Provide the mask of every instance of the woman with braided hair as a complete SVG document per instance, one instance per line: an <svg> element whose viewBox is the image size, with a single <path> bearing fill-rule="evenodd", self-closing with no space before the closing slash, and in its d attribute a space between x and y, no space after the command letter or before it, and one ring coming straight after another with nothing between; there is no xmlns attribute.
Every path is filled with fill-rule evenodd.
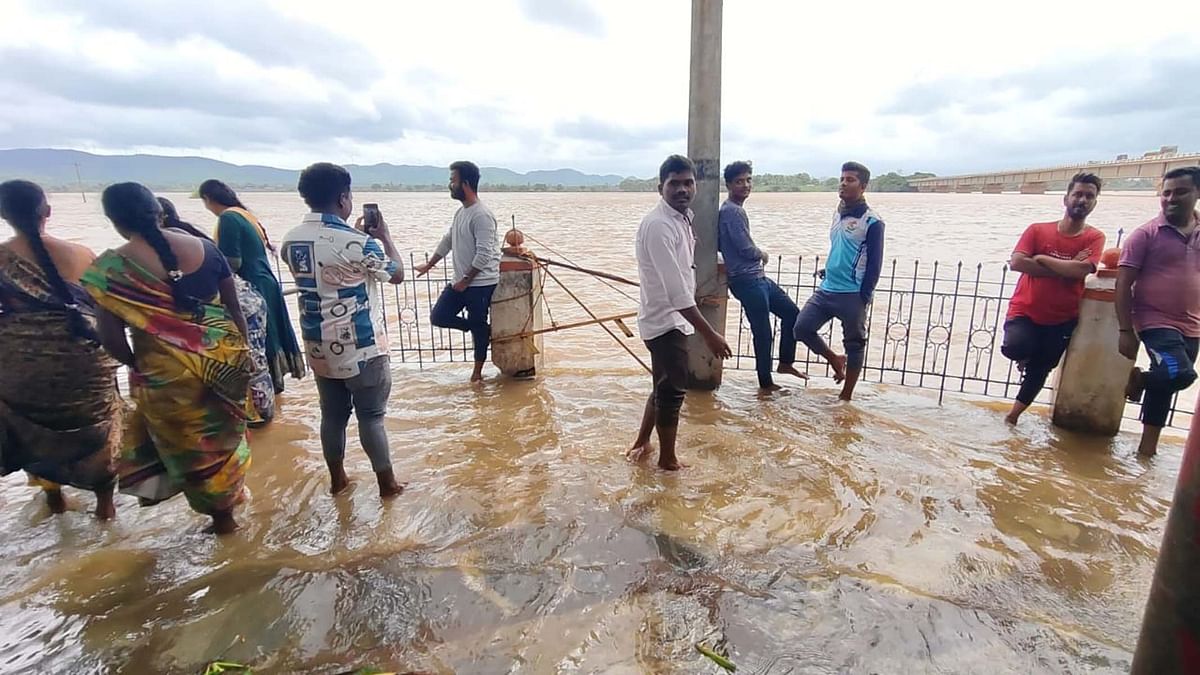
<svg viewBox="0 0 1200 675"><path fill-rule="evenodd" d="M0 474L23 470L45 491L51 511L59 514L66 509L60 485L71 485L97 494L96 517L105 521L113 516L114 463L120 443L122 405L116 385L117 364L100 346L95 327L95 309L90 297L79 285L80 276L96 257L88 248L48 235L44 229L52 211L41 188L30 181L12 180L0 184L0 215L16 231L16 236L0 245Z"/></svg>
<svg viewBox="0 0 1200 675"><path fill-rule="evenodd" d="M256 372L251 378L247 403L248 423L251 428L265 425L273 419L275 408L275 390L266 353L268 322L268 307L261 295L245 280L235 275L234 280L237 287L238 300L248 328L247 339L250 346ZM210 237L193 225L181 219L173 202L163 197L157 197L163 211L162 227L181 231L205 240L211 241Z"/></svg>
<svg viewBox="0 0 1200 675"><path fill-rule="evenodd" d="M245 207L232 188L218 180L209 178L199 186L198 193L207 209L219 218L214 240L236 274L253 286L266 302L268 319L266 351L267 359L276 393L283 393L285 373L297 379L302 378L306 372L305 361L295 335L280 284L271 267L269 252L274 251L265 229L256 216Z"/></svg>
<svg viewBox="0 0 1200 675"><path fill-rule="evenodd" d="M211 533L226 534L238 528L231 512L244 498L244 475L251 459L246 441L246 398L253 365L246 339L247 329L228 262L211 242L161 227L162 207L148 188L136 183L120 183L107 187L102 196L104 212L127 243L98 257L80 280L99 306L100 337L108 351L130 369L130 392L136 407L127 420L118 469L121 492L138 496L144 506L156 503L183 492L193 510L212 517Z"/></svg>

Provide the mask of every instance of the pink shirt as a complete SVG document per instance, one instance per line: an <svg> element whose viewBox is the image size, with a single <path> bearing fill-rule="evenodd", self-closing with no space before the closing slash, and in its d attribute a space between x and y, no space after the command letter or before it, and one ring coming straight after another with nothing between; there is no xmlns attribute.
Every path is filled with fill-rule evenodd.
<svg viewBox="0 0 1200 675"><path fill-rule="evenodd" d="M1133 286L1132 320L1135 330L1140 331L1155 328L1170 328L1178 330L1186 337L1200 337L1200 227L1196 228L1187 239L1160 214L1153 219L1135 230L1123 245L1119 266L1138 270L1138 276Z"/></svg>

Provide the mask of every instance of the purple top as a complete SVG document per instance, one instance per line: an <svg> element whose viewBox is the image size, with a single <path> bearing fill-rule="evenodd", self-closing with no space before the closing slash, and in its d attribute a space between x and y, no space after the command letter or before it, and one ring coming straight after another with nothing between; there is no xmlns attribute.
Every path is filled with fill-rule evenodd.
<svg viewBox="0 0 1200 675"><path fill-rule="evenodd" d="M1170 225L1161 214L1132 232L1123 246L1119 266L1139 270L1133 286L1132 320L1135 330L1140 331L1155 328L1170 328L1180 331L1185 337L1200 337L1200 226L1186 238L1174 227Z"/></svg>

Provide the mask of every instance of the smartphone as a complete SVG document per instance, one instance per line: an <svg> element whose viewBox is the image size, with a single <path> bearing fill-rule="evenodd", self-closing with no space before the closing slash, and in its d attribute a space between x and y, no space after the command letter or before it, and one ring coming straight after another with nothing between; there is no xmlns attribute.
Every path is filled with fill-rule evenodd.
<svg viewBox="0 0 1200 675"><path fill-rule="evenodd" d="M380 213L377 203L366 203L363 205L364 227L364 231L369 234L378 226Z"/></svg>

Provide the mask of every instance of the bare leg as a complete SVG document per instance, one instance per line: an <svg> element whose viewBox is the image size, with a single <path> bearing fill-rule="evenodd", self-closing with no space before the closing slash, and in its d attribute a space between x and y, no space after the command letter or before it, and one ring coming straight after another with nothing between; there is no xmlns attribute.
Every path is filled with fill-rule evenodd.
<svg viewBox="0 0 1200 675"><path fill-rule="evenodd" d="M648 397L645 405L637 436L633 444L626 453L627 458L634 462L640 462L653 454L654 449L651 443L651 435L654 429L654 423L656 411L653 394Z"/></svg>
<svg viewBox="0 0 1200 675"><path fill-rule="evenodd" d="M1014 401L1011 410L1005 418L1005 422L1015 426L1018 422L1020 415L1027 409L1027 405L1019 401Z"/></svg>
<svg viewBox="0 0 1200 675"><path fill-rule="evenodd" d="M115 490L111 485L95 491L97 500L94 514L97 519L103 521L109 520L115 517L115 508L113 496Z"/></svg>
<svg viewBox="0 0 1200 675"><path fill-rule="evenodd" d="M57 488L44 488L44 492L49 510L54 514L61 514L65 512L67 507L66 502L61 489Z"/></svg>
<svg viewBox="0 0 1200 675"><path fill-rule="evenodd" d="M225 510L212 513L212 524L203 531L220 536L231 534L237 530L239 526L233 516L231 511Z"/></svg>
<svg viewBox="0 0 1200 675"><path fill-rule="evenodd" d="M1134 367L1130 373L1125 392L1127 400L1135 403L1140 402L1145 389L1144 374L1139 367Z"/></svg>
<svg viewBox="0 0 1200 675"><path fill-rule="evenodd" d="M659 425L657 431L660 444L660 449L658 465L660 469L671 471L676 471L687 467L687 465L681 464L676 457L675 450L678 425L667 426Z"/></svg>
<svg viewBox="0 0 1200 675"><path fill-rule="evenodd" d="M842 391L838 398L844 401L851 401L853 393L861 372L861 367L850 368L845 371L845 378ZM845 357L841 357L843 365L845 362Z"/></svg>
<svg viewBox="0 0 1200 675"><path fill-rule="evenodd" d="M349 486L350 482L345 472L343 463L339 460L336 464L332 463L327 460L327 465L329 469L331 481L330 493L334 495L341 493Z"/></svg>
<svg viewBox="0 0 1200 675"><path fill-rule="evenodd" d="M407 483L398 483L395 478L394 473L391 469L385 471L381 471L376 474L381 499L386 500L399 496L407 485Z"/></svg>
<svg viewBox="0 0 1200 675"><path fill-rule="evenodd" d="M825 351L818 354L826 359L834 371L834 377L835 383L840 383L846 378L846 366L847 360L845 356L836 354L832 350L827 348Z"/></svg>
<svg viewBox="0 0 1200 675"><path fill-rule="evenodd" d="M796 369L793 363L780 363L776 372L780 374L786 374L791 375L803 380L808 380L808 375Z"/></svg>
<svg viewBox="0 0 1200 675"><path fill-rule="evenodd" d="M1140 455L1148 457L1155 456L1157 452L1157 448L1162 428L1149 425L1143 425L1143 431L1138 450Z"/></svg>
<svg viewBox="0 0 1200 675"><path fill-rule="evenodd" d="M485 362L479 361L475 362L473 372L470 379L471 382L478 382L483 380L483 368Z"/></svg>

